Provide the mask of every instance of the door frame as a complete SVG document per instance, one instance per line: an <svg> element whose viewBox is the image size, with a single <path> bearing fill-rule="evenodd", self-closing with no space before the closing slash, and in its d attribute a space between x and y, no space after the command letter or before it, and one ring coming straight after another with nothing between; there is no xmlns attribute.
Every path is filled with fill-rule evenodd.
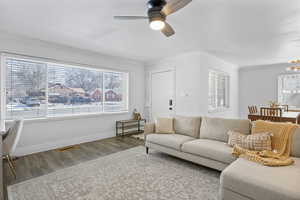
<svg viewBox="0 0 300 200"><path fill-rule="evenodd" d="M174 116L176 113L176 75L176 69L175 67L173 68L169 68L158 70L156 70L150 71L149 84L149 94L150 110L149 108L150 114L150 121L151 121L155 120L153 118L152 112L153 114L152 107L152 89L152 77L154 74L166 72L172 72L173 92L173 110Z"/></svg>

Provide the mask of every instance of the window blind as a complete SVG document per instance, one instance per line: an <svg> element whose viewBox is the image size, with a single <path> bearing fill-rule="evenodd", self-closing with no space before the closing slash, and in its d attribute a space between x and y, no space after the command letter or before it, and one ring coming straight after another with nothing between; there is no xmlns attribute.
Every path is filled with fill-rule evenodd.
<svg viewBox="0 0 300 200"><path fill-rule="evenodd" d="M6 103L5 109L6 109L5 119L28 118L55 117L55 116L91 113L116 112L128 111L128 81L129 75L125 72L112 72L105 70L101 70L77 66L72 66L56 63L52 63L12 58L5 58L5 68L6 73L5 78L5 87L6 91L5 95Z"/></svg>
<svg viewBox="0 0 300 200"><path fill-rule="evenodd" d="M38 62L27 61L14 59L6 59L6 119L19 118L29 118L44 117L46 114L46 64Z"/></svg>

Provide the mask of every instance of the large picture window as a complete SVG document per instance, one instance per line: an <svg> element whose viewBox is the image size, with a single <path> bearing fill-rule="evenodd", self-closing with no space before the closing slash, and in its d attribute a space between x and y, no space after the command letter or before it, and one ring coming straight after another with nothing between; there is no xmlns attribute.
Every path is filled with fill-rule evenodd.
<svg viewBox="0 0 300 200"><path fill-rule="evenodd" d="M224 109L229 108L229 76L227 73L218 71L210 70L209 73L209 83L208 100L209 108L208 106L209 111L220 111Z"/></svg>
<svg viewBox="0 0 300 200"><path fill-rule="evenodd" d="M85 68L78 66L72 66L56 63L45 62L14 58L5 58L5 68L6 74L5 78L6 100L6 114L5 119L28 118L39 118L90 113L115 112L123 112L128 110L128 73L124 72L114 72L103 70L98 70L90 68Z"/></svg>

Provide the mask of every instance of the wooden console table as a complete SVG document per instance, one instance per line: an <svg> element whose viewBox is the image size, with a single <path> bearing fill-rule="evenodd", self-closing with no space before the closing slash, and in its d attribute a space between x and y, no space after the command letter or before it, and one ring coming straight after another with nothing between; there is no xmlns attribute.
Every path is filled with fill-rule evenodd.
<svg viewBox="0 0 300 200"><path fill-rule="evenodd" d="M124 120L116 121L116 136L123 136L127 134L133 134L142 133L145 131L141 128L143 128L146 121L145 119L140 119L142 120Z"/></svg>

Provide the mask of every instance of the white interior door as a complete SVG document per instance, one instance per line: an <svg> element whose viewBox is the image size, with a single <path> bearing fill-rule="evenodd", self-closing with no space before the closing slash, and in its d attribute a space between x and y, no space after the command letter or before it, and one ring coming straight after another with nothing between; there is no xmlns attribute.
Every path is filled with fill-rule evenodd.
<svg viewBox="0 0 300 200"><path fill-rule="evenodd" d="M174 71L170 70L169 71L153 72L151 75L151 114L152 120L154 120L158 117L171 116L174 114L175 105L174 98Z"/></svg>

